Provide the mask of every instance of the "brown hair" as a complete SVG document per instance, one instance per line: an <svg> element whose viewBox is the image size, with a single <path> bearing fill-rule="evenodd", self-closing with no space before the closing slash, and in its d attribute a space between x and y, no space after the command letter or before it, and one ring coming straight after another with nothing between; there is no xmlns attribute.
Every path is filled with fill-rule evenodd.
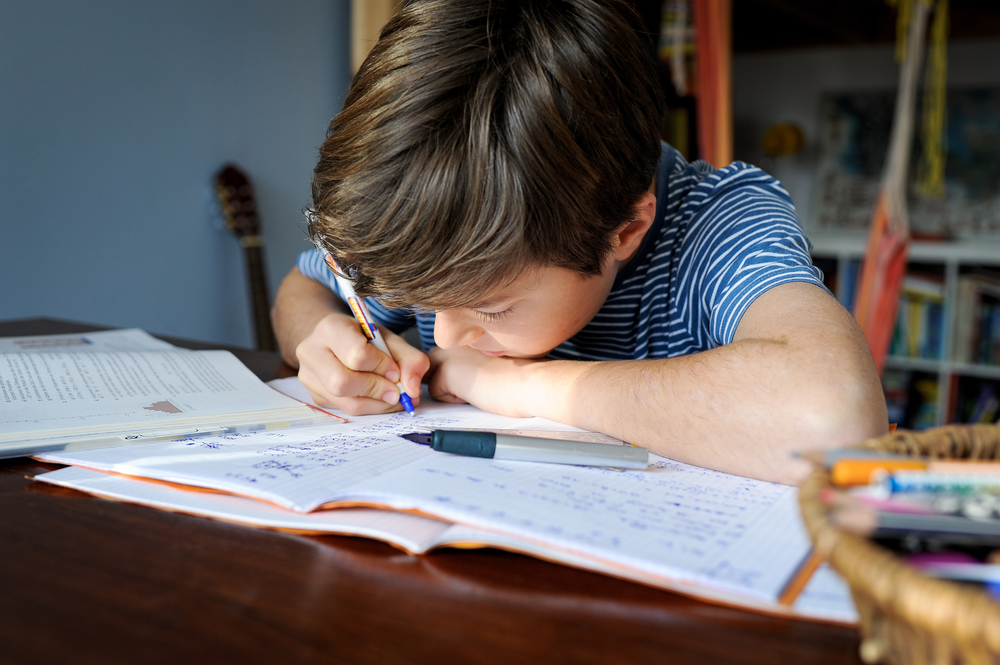
<svg viewBox="0 0 1000 665"><path fill-rule="evenodd" d="M328 250L362 296L374 295L390 306L418 305L436 309L473 305L533 267L553 265L592 275L599 274L610 251L613 232L634 217L634 204L653 180L660 152L659 131L664 106L653 61L636 32L639 21L629 6L619 0L413 0L402 5L353 79L343 110L331 123L314 175L310 236Z"/></svg>

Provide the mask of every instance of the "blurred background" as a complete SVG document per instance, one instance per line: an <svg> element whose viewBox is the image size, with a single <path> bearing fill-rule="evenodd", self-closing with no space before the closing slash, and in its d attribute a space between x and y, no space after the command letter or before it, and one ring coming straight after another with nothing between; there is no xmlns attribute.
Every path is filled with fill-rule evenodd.
<svg viewBox="0 0 1000 665"><path fill-rule="evenodd" d="M111 326L140 327L152 332L241 346L254 345L240 240L223 225L212 184L213 175L225 162L234 161L249 174L254 186L265 238L266 273L271 295L305 244L301 211L308 203L311 172L328 123L341 106L349 83L350 3L346 0L152 0L141 2L118 0L7 0L0 4L0 319L48 316Z"/></svg>
<svg viewBox="0 0 1000 665"><path fill-rule="evenodd" d="M237 162L253 180L265 242L266 275L270 297L306 243L301 210L308 204L311 171L328 123L341 107L352 70L352 15L355 22L355 59L363 55L394 2L336 0L178 0L135 3L122 0L6 0L0 12L0 320L47 316L241 346L254 345L242 250L238 238L223 225L212 184L213 175L225 162ZM793 196L807 231L817 226L823 102L830 94L894 90L900 69L894 60L895 16L883 0L851 0L840 3L734 0L731 9L732 157L760 165L782 181ZM1000 86L1000 13L993 2L953 0L948 60L948 88ZM662 36L671 1L636 2L664 68L663 80L673 105L663 132L691 158L699 157L692 108L695 90L679 94L672 84ZM795 150L767 150L764 135L777 124L795 125ZM864 230L831 227L822 234L863 236Z"/></svg>

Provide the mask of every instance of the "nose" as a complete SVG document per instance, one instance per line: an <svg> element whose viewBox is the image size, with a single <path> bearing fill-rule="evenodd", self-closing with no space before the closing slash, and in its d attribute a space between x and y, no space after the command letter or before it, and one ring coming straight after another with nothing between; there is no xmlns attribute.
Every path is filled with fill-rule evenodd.
<svg viewBox="0 0 1000 665"><path fill-rule="evenodd" d="M473 344L483 335L483 329L470 316L457 309L451 310L439 310L435 312L434 334L435 344L442 349L450 349Z"/></svg>

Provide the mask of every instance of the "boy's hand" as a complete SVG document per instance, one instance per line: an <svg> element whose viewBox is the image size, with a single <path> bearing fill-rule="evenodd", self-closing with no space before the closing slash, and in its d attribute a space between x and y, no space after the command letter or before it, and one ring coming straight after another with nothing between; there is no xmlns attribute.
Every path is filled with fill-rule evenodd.
<svg viewBox="0 0 1000 665"><path fill-rule="evenodd" d="M529 417L533 415L525 406L531 401L526 397L528 370L543 361L502 357L490 357L466 346L447 350L435 348L430 351L431 372L428 379L430 394L440 401L456 403L466 402L491 413L515 417Z"/></svg>
<svg viewBox="0 0 1000 665"><path fill-rule="evenodd" d="M380 351L366 339L355 319L347 314L334 313L322 318L312 332L294 350L299 363L299 378L318 404L339 409L351 415L375 414L401 410L399 403L399 390L394 383L402 377L402 381L415 406L419 403L421 379L430 366L428 357L398 336L380 327L381 332L395 360Z"/></svg>

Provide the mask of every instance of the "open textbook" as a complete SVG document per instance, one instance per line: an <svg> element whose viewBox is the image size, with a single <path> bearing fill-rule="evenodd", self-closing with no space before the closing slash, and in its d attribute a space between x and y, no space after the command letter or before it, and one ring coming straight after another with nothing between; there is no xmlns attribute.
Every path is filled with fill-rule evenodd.
<svg viewBox="0 0 1000 665"><path fill-rule="evenodd" d="M588 433L538 418L514 419L487 414L467 405L448 405L423 400L414 420L403 414L357 417L341 426L246 433L105 449L58 452L40 455L38 459L79 466L36 477L95 494L235 522L314 533L344 533L378 538L417 553L445 545L499 547L716 601L770 612L844 622L857 619L845 587L829 570L818 574L793 605L782 605L778 599L807 559L811 548L799 516L794 488L705 470L652 455L648 470L630 471L461 457L439 453L397 437L400 432L441 427L558 432L580 439ZM219 490L232 495L200 492L113 475L106 472Z"/></svg>
<svg viewBox="0 0 1000 665"><path fill-rule="evenodd" d="M0 458L66 448L121 445L138 440L211 431L230 432L336 420L268 387L228 351L193 351L178 349L137 329L69 335L54 335L0 339Z"/></svg>

